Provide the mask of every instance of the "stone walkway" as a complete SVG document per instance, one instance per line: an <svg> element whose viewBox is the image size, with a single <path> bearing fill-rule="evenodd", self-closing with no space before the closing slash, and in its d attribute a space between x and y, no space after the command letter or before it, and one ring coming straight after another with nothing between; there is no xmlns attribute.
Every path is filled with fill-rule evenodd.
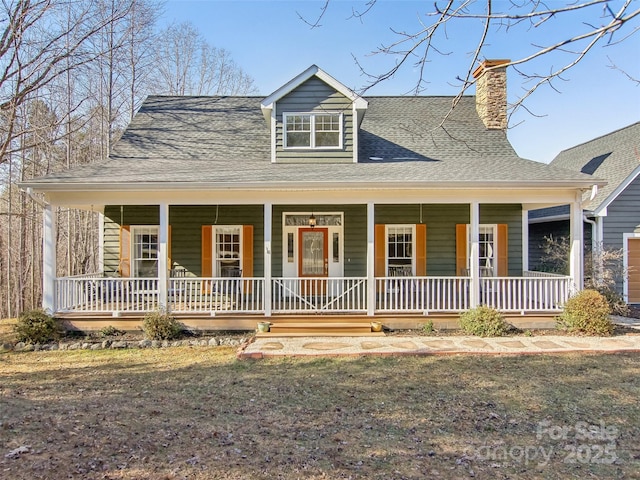
<svg viewBox="0 0 640 480"><path fill-rule="evenodd" d="M244 346L238 353L238 358L262 358L276 356L335 356L394 355L473 354L529 354L575 352L605 352L609 353L631 351L640 352L640 320L613 316L614 323L639 331L637 335L632 334L612 337L587 337L554 335L501 337L483 338L471 336L447 336L443 337L419 336L405 336L399 335L363 337L256 337L254 341Z"/></svg>

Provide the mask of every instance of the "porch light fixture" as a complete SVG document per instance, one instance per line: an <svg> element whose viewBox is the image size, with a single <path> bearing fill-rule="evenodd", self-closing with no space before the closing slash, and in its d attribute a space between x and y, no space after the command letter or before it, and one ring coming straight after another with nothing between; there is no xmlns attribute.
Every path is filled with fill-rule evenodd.
<svg viewBox="0 0 640 480"><path fill-rule="evenodd" d="M316 219L313 213L312 213L308 220L308 223L310 228L314 228L316 225Z"/></svg>

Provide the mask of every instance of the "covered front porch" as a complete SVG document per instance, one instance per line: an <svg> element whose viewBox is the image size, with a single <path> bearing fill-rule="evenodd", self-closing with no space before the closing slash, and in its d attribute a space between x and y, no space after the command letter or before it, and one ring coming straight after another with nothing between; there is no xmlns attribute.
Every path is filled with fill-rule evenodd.
<svg viewBox="0 0 640 480"><path fill-rule="evenodd" d="M44 307L60 317L82 323L87 328L126 319L137 322L147 311L165 310L201 329L244 329L262 319L305 319L312 321L351 319L366 322L376 319L394 319L397 328L423 323L430 319L455 319L462 311L485 304L514 317L551 318L581 284L581 245L580 196L572 192L519 192L524 203L513 204L513 196L499 191L483 191L481 195L460 191L457 197L450 192L405 190L392 195L378 191L376 201L363 202L352 192L334 192L318 204L319 195L307 195L302 205L298 194L278 192L273 201L257 204L230 192L216 197L216 204L169 201L151 205L144 196L135 202L103 207L102 271L74 276L55 276L55 224L52 205L45 206L45 242ZM529 271L527 263L527 208L557 202L572 204L572 232L571 275L565 276ZM148 242L153 254L136 264L136 242ZM315 237L324 245L319 256L305 253Z"/></svg>

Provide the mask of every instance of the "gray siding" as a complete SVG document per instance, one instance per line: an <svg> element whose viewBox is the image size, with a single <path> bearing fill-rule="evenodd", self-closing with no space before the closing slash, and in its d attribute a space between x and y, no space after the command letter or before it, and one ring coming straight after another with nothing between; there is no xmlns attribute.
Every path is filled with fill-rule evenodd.
<svg viewBox="0 0 640 480"><path fill-rule="evenodd" d="M294 162L335 163L351 163L353 159L353 140L354 132L352 108L352 101L316 77L312 77L293 91L276 102L276 161L281 163ZM286 150L282 147L284 143L283 134L283 113L302 112L324 112L343 112L343 149L339 150L332 149L320 150Z"/></svg>
<svg viewBox="0 0 640 480"><path fill-rule="evenodd" d="M173 265L185 268L190 276L201 276L201 226L206 225L254 225L254 276L262 276L264 271L262 248L264 242L263 207L258 206L170 206L169 221L171 227L172 259ZM105 252L105 272L114 272L118 270L119 262L119 228L121 223L120 206L107 206L105 210L105 228L104 232ZM155 206L125 206L123 210L122 225L159 225L159 208Z"/></svg>
<svg viewBox="0 0 640 480"><path fill-rule="evenodd" d="M623 234L633 232L636 227L640 224L640 179L636 178L607 208L607 215L604 219L603 230L603 242L608 248L623 249Z"/></svg>

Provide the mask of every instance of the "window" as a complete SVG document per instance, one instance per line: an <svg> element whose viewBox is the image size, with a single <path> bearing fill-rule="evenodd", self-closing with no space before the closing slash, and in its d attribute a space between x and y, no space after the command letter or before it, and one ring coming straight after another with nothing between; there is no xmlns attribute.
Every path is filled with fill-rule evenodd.
<svg viewBox="0 0 640 480"><path fill-rule="evenodd" d="M497 272L496 253L496 225L479 225L479 241L478 245L480 276L487 277L496 276ZM469 260L470 258L470 237L467 240L467 268L470 268ZM470 229L468 225L467 228L468 236L470 233Z"/></svg>
<svg viewBox="0 0 640 480"><path fill-rule="evenodd" d="M338 113L306 113L304 114L283 114L284 132L284 148L311 149L342 148L342 114Z"/></svg>
<svg viewBox="0 0 640 480"><path fill-rule="evenodd" d="M241 232L242 228L239 226L225 226L223 227L214 227L214 255L215 275L222 277L241 277Z"/></svg>
<svg viewBox="0 0 640 480"><path fill-rule="evenodd" d="M155 226L145 226L143 227L132 227L133 233L132 255L133 277L158 277L158 239L159 227Z"/></svg>
<svg viewBox="0 0 640 480"><path fill-rule="evenodd" d="M411 225L387 225L387 254L388 276L409 276L413 275L414 227Z"/></svg>

